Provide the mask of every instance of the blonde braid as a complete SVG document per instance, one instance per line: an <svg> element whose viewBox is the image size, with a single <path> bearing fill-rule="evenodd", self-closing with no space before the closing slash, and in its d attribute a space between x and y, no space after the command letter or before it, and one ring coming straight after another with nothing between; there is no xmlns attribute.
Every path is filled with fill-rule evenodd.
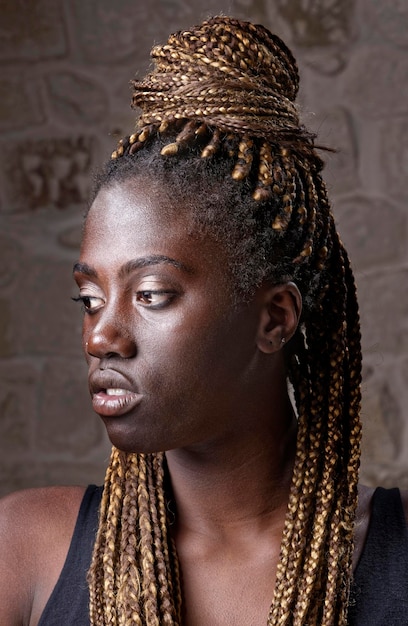
<svg viewBox="0 0 408 626"><path fill-rule="evenodd" d="M128 614L128 618L133 617L133 622L138 626L142 624L139 599L141 594L141 581L138 566L138 555L140 536L136 531L138 519L137 494L137 485L139 477L139 472L137 459L131 456L126 459L122 456L125 468L125 483L127 487L123 497L123 507L121 519L120 568L121 575L118 581L118 590L116 602L117 610L118 615L121 611ZM131 602L132 606L132 611L130 615L128 607Z"/></svg>
<svg viewBox="0 0 408 626"><path fill-rule="evenodd" d="M292 277L304 293L305 308L300 327L288 348L288 375L294 390L298 419L296 456L272 603L267 622L268 626L346 626L359 467L361 354L358 310L354 280L346 252L338 236L320 172L322 164L314 149L313 138L300 124L294 101L299 87L295 60L282 42L263 27L218 16L189 31L172 34L166 45L153 48L155 68L143 81L134 81L133 105L142 109L135 132L121 141L112 156L113 162L134 163L140 151L159 150L163 160L177 157L175 169L183 155L198 151L198 159L222 158L231 161L231 178L239 185L251 187L256 220L267 216L272 256L275 245L286 251L280 275ZM181 624L182 596L176 547L169 537L169 518L164 483L166 475L164 455L124 455L114 450L106 478L99 528L90 572L91 624L101 626L105 624ZM277 258L265 271L264 277L272 276Z"/></svg>
<svg viewBox="0 0 408 626"><path fill-rule="evenodd" d="M120 626L140 625L149 626L164 624L170 626L180 625L180 619L176 612L173 596L180 597L176 577L171 573L165 516L165 507L163 487L163 454L147 455L125 454L114 448L106 478L100 513L100 522L91 565L88 576L90 588L90 609L91 625L104 626L114 624ZM168 581L173 578L175 582L170 593ZM159 493L153 494L154 489Z"/></svg>

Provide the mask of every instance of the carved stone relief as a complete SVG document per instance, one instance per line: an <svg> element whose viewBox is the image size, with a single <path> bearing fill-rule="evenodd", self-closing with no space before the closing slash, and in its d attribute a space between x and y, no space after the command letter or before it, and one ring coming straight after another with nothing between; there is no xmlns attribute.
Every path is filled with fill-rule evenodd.
<svg viewBox="0 0 408 626"><path fill-rule="evenodd" d="M285 22L287 34L287 43L297 48L301 48L303 61L318 71L327 74L337 73L343 69L347 62L349 54L349 45L354 37L353 24L353 15L355 0L278 0L274 3L273 12L277 8L280 17ZM326 48L326 53L322 55L321 48Z"/></svg>
<svg viewBox="0 0 408 626"><path fill-rule="evenodd" d="M18 210L36 209L50 207L65 209L73 204L85 202L88 196L91 174L91 168L94 145L93 138L85 136L67 137L34 140L28 140L23 144L17 144L8 153L5 168L7 175L6 185L11 206Z"/></svg>

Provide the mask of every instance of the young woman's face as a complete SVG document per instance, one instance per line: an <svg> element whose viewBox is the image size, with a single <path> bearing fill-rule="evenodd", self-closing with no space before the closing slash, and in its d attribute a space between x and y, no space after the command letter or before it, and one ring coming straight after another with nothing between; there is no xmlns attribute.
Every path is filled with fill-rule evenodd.
<svg viewBox="0 0 408 626"><path fill-rule="evenodd" d="M172 200L143 179L134 179L100 191L87 217L80 259L73 270L84 307L83 343L89 368L89 384L94 410L103 418L112 444L126 451L149 452L189 446L236 435L237 429L250 428L248 423L255 401L258 349L256 344L259 316L257 297L251 303L234 306L228 279L225 255L219 245L209 237L195 237L187 211L183 212L180 199Z"/></svg>

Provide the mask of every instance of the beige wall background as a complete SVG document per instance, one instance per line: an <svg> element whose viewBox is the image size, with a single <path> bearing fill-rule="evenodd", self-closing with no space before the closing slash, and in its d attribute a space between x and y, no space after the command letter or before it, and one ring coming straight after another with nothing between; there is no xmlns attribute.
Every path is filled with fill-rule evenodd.
<svg viewBox="0 0 408 626"><path fill-rule="evenodd" d="M75 293L71 278L71 266L78 254L82 218L92 172L111 152L119 137L132 129L129 80L147 69L151 44L164 41L170 32L191 26L209 15L221 12L262 23L284 39L298 58L302 82L300 100L304 122L319 132L319 141L339 150L328 158L325 172L338 225L353 260L360 296L364 357L363 421L364 425L362 479L369 484L408 486L408 5L404 0L207 0L204 10L201 0L0 0L0 494L31 485L101 482L110 449L99 419L90 409L80 345L81 312L69 298Z"/></svg>

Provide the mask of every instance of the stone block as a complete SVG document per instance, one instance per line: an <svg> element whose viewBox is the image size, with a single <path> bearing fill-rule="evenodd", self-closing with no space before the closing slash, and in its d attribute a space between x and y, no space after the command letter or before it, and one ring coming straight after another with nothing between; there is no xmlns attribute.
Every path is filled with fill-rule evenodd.
<svg viewBox="0 0 408 626"><path fill-rule="evenodd" d="M396 119L388 120L382 123L380 129L380 158L384 179L383 183L384 193L391 194L399 198L408 196L408 187L407 183L408 177L408 116L406 116ZM406 203L404 203L405 210L408 214Z"/></svg>
<svg viewBox="0 0 408 626"><path fill-rule="evenodd" d="M361 317L363 353L374 354L380 359L384 355L405 356L408 352L408 270L404 268L391 269L387 270L382 268L372 273L365 272L357 275L357 285Z"/></svg>
<svg viewBox="0 0 408 626"><path fill-rule="evenodd" d="M65 209L75 204L84 204L88 197L96 145L95 140L89 136L71 136L69 137L54 137L47 139L27 140L23 143L17 142L3 149L2 166L6 174L5 183L5 190L8 201L9 210L22 211L28 211L43 208L55 207L59 209Z"/></svg>
<svg viewBox="0 0 408 626"><path fill-rule="evenodd" d="M77 38L84 57L88 61L92 63L114 63L122 60L132 55L135 60L135 70L138 59L147 64L151 46L165 26L162 21L160 13L155 6L155 0L148 3L140 3L136 6L134 0L120 0L113 5L110 0L89 0L85 2L81 0L72 0L71 5Z"/></svg>
<svg viewBox="0 0 408 626"><path fill-rule="evenodd" d="M374 485L383 477L380 475L376 476L373 468L381 465L385 466L391 463L395 453L393 442L387 427L384 423L379 397L377 395L367 396L363 402L362 421L363 428L361 466L362 481ZM369 478L365 477L365 468L371 467Z"/></svg>
<svg viewBox="0 0 408 626"><path fill-rule="evenodd" d="M62 56L66 51L66 38L62 12L62 4L51 0L25 0L18 2L11 0L2 0L1 7L0 36L0 60L34 61L40 59Z"/></svg>
<svg viewBox="0 0 408 626"><path fill-rule="evenodd" d="M41 124L45 120L38 97L38 92L34 88L33 82L29 77L22 81L20 73L9 75L3 72L0 81L0 132L4 132L18 130L25 128L29 130L34 126Z"/></svg>
<svg viewBox="0 0 408 626"><path fill-rule="evenodd" d="M13 462L8 463L0 459L0 497L17 490L32 488L45 487L53 485L74 485L103 484L104 476L109 457L109 451L106 447L106 452L93 462L82 462L77 460L73 462L60 461L46 462L25 457Z"/></svg>
<svg viewBox="0 0 408 626"><path fill-rule="evenodd" d="M393 116L406 114L408 94L408 59L407 54L385 46L373 46L360 47L356 50L348 67L343 76L341 98L348 102L350 107L354 107L363 115L370 119L389 118Z"/></svg>
<svg viewBox="0 0 408 626"><path fill-rule="evenodd" d="M35 417L37 409L37 396L38 374L36 369L30 363L5 361L0 362L0 377L1 381L0 392L0 456L3 461L14 459L16 454L26 454L32 449L31 424Z"/></svg>
<svg viewBox="0 0 408 626"><path fill-rule="evenodd" d="M334 213L342 239L348 251L354 268L356 272L372 267L379 267L385 264L402 262L406 258L407 242L407 227L408 215L397 205L386 198L378 197L370 197L359 194L345 198L337 199L334 208Z"/></svg>
<svg viewBox="0 0 408 626"><path fill-rule="evenodd" d="M11 461L0 458L0 497L2 497L9 493L23 489L40 486L41 484L36 474L36 469L30 457L27 454L25 457L20 459Z"/></svg>
<svg viewBox="0 0 408 626"><path fill-rule="evenodd" d="M405 412L406 404L401 396L399 388L399 373L400 367L395 358L391 356L386 358L382 355L369 354L364 357L367 364L364 368L363 384L362 421L363 425L362 456L360 478L362 483L374 486L381 485L387 487L398 486L402 488L408 488L408 465L406 452L408 439L407 416Z"/></svg>
<svg viewBox="0 0 408 626"><path fill-rule="evenodd" d="M346 193L357 187L359 183L358 166L358 152L357 139L350 111L342 107L334 107L334 108L317 112L314 116L310 116L306 122L309 129L317 134L316 144L337 151L333 153L322 150L320 153L325 163L323 175L330 194Z"/></svg>
<svg viewBox="0 0 408 626"><path fill-rule="evenodd" d="M363 397L362 420L365 429L362 447L366 457L372 462L384 463L394 461L400 458L403 452L404 433L407 424L403 416L395 383L396 372L386 361L374 358L371 365L365 365L363 373Z"/></svg>
<svg viewBox="0 0 408 626"><path fill-rule="evenodd" d="M70 463L66 462L42 463L39 465L38 472L37 484L46 486L53 485L81 485L85 486L91 484L102 485L109 460L109 451L107 447L106 451L99 460L92 463L79 461Z"/></svg>
<svg viewBox="0 0 408 626"><path fill-rule="evenodd" d="M12 238L11 234L7 233L6 224L2 224L3 232L6 232L6 235L0 233L0 288L3 290L8 287L15 285L18 280L20 271L23 265L23 254L22 247L16 239Z"/></svg>
<svg viewBox="0 0 408 626"><path fill-rule="evenodd" d="M82 237L83 228L82 223L72 226L70 226L61 232L58 237L58 242L64 247L72 249L79 250Z"/></svg>
<svg viewBox="0 0 408 626"><path fill-rule="evenodd" d="M36 447L49 457L55 456L66 460L67 456L71 458L84 458L102 445L105 429L99 417L92 411L90 398L87 386L87 369L84 361L75 359L53 358L48 360L45 366L41 383L41 391L39 415L35 431Z"/></svg>
<svg viewBox="0 0 408 626"><path fill-rule="evenodd" d="M402 489L408 489L408 466L402 469L391 462L386 464L366 463L362 466L360 474L360 482L366 485L375 487L380 486L388 488L398 487Z"/></svg>
<svg viewBox="0 0 408 626"><path fill-rule="evenodd" d="M12 319L9 302L6 298L1 298L0 301L0 358L3 357L12 356L13 352L12 337L12 333L11 329L12 325Z"/></svg>
<svg viewBox="0 0 408 626"><path fill-rule="evenodd" d="M78 0L72 0L71 7L76 33L84 58L91 63L112 63L131 59L131 73L128 78L132 77L137 68L142 73L148 68L150 49L156 43L164 43L170 33L184 28L188 28L213 14L217 14L223 11L228 14L231 12L231 2L207 0L204 10L202 3L192 3L185 0L152 0L148 3L140 3L136 6L134 0L118 0L114 5L108 0L89 0L85 2Z"/></svg>
<svg viewBox="0 0 408 626"><path fill-rule="evenodd" d="M250 19L253 21L262 21L259 16L265 17L265 13L262 6L264 2L253 0L241 0L241 2L225 0L208 0L204 3L198 0L191 1L185 0L156 0L157 13L156 24L160 29L151 44L158 42L163 44L169 33L184 29L188 29L195 24L198 24L212 16L220 14L230 15L244 19Z"/></svg>
<svg viewBox="0 0 408 626"><path fill-rule="evenodd" d="M38 354L42 355L57 354L65 354L79 357L81 353L81 336L82 314L78 305L69 299L77 292L72 277L72 261L58 261L51 257L47 259L32 258L28 260L26 271L21 274L20 282L18 287L10 298L10 304L12 319L10 332L11 336L10 341L16 354Z"/></svg>
<svg viewBox="0 0 408 626"><path fill-rule="evenodd" d="M94 124L101 121L106 117L108 108L107 97L103 89L94 81L77 73L69 72L58 72L49 74L46 81L50 97L50 102L58 117L67 124L89 123Z"/></svg>

